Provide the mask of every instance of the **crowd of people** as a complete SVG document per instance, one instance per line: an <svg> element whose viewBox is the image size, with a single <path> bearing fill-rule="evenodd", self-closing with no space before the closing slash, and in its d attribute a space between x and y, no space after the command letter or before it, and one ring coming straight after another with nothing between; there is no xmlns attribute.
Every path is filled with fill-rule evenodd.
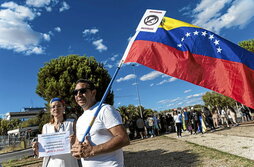
<svg viewBox="0 0 254 167"><path fill-rule="evenodd" d="M42 134L47 134L67 131L70 135L69 140L71 146L70 153L55 155L45 156L43 162L43 167L68 166L84 166L88 167L109 166L124 166L123 152L121 148L129 144L130 143L129 139L153 137L162 134L176 132L178 138L182 136L182 131L187 131L191 134L205 133L207 129L214 130L221 126L229 127L230 126L237 126L240 121L243 122L254 119L251 116L252 109L249 108L243 105L237 111L232 107L229 106L225 107L215 106L210 111L207 107L203 107L201 111L194 108L180 108L174 109L172 113L150 115L145 118L138 117L123 126L121 115L118 111L108 104L102 104L100 111L96 117L97 108L99 107L96 97L97 90L93 83L87 80L82 79L77 81L75 89L73 92L76 102L83 110L82 114L76 121L65 119L65 102L59 97L54 98L49 102L51 118L49 122L43 126ZM42 146L37 140L33 144L34 155L39 155L39 145ZM241 116L241 120L238 119L238 113L239 111ZM89 127L91 128L87 136L86 131Z"/></svg>
<svg viewBox="0 0 254 167"><path fill-rule="evenodd" d="M131 139L141 138L142 139L149 137L154 137L154 136L166 133L171 133L176 132L178 138L182 136L182 131L187 131L191 134L205 133L206 131L210 130L212 131L218 128L223 127L238 126L240 123L248 121L253 120L253 118L250 114L254 112L254 110L243 105L237 109L230 106L223 107L219 106L216 106L210 109L204 106L201 110L196 109L192 108L181 108L173 109L173 111L167 113L150 115L146 118L137 117L136 119L130 121L125 125L130 138Z"/></svg>

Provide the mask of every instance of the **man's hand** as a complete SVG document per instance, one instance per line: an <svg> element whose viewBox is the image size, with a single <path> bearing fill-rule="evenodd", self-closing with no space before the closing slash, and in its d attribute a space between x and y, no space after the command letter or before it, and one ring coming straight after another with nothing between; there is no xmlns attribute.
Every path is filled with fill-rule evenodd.
<svg viewBox="0 0 254 167"><path fill-rule="evenodd" d="M86 138L85 142L81 143L76 139L76 141L72 146L72 151L71 149L72 155L73 156L78 159L83 158L87 158L93 156L94 156L93 146L90 143L88 139L88 136L86 136Z"/></svg>

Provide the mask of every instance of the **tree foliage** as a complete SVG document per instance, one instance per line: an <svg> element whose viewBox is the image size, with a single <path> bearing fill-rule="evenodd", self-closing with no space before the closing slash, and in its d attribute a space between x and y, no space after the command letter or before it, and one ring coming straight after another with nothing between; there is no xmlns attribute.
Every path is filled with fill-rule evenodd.
<svg viewBox="0 0 254 167"><path fill-rule="evenodd" d="M211 106L209 107L218 106L224 107L227 106L234 106L236 103L237 102L233 99L218 93L214 92L206 92L206 94L202 96L202 98L206 106Z"/></svg>
<svg viewBox="0 0 254 167"><path fill-rule="evenodd" d="M19 128L20 123L21 121L17 119L12 119L14 120L0 120L0 135L7 135L7 133L10 129L11 130Z"/></svg>
<svg viewBox="0 0 254 167"><path fill-rule="evenodd" d="M254 53L254 39L250 40L248 40L239 42L238 45L246 49L246 50L250 51Z"/></svg>
<svg viewBox="0 0 254 167"><path fill-rule="evenodd" d="M151 109L146 109L142 106L137 106L137 107L131 104L127 106L121 106L116 109L120 112L120 113L122 117L123 121L123 123L126 123L132 120L134 120L138 117L142 117L141 116L140 110L141 110L143 118L147 118L149 114L150 115L152 115L156 112Z"/></svg>
<svg viewBox="0 0 254 167"><path fill-rule="evenodd" d="M70 55L66 56L63 56L52 60L44 65L39 71L38 76L38 84L36 89L36 93L44 99L44 100L49 102L51 98L57 97L61 97L65 101L67 106L69 106L69 110L67 108L67 114L70 110L75 111L76 114L80 113L81 109L76 103L72 94L72 91L75 89L76 81L81 78L90 80L95 83L95 85L97 88L97 100L100 100L104 93L111 79L111 78L106 69L104 69L103 65L97 62L94 57L81 56L77 55ZM113 104L113 92L110 92L107 97L105 102L109 104Z"/></svg>

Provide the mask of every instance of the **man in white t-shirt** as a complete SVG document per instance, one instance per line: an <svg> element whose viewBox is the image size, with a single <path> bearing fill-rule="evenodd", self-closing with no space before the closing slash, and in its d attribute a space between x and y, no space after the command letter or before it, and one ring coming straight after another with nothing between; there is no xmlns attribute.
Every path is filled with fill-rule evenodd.
<svg viewBox="0 0 254 167"><path fill-rule="evenodd" d="M98 167L102 166L109 167L113 166L122 167L124 166L123 152L121 148L129 144L130 142L127 134L122 124L122 120L119 112L115 110L111 105L103 104L97 117L95 120L90 132L83 143L80 143L90 123L93 118L97 108L98 108L98 104L96 98L96 91L95 87L93 83L87 80L82 79L77 82L74 92L75 100L80 105L85 112L78 118L76 126L76 131L77 139L75 143L72 147L72 155L77 158L81 158L82 166L89 167Z"/></svg>

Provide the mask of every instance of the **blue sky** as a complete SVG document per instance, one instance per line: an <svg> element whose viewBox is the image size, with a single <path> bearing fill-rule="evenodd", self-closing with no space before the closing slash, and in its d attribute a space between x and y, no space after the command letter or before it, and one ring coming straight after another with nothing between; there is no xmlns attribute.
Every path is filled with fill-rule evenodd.
<svg viewBox="0 0 254 167"><path fill-rule="evenodd" d="M37 74L39 70L44 64L52 59L70 54L77 54L81 55L94 56L99 62L103 62L111 75L112 76L120 59L128 43L129 38L135 33L136 28L146 9L154 9L167 11L166 16L197 25L212 31L229 40L235 43L245 40L254 39L253 29L254 25L254 0L170 0L138 0L134 1L126 0L94 0L90 1L84 0L22 0L10 1L0 0L0 114L19 111L24 107L43 107L46 102L35 93L37 82ZM130 65L124 65L120 71L113 85L113 89L115 94L115 107L132 104L138 105L136 86L138 86L141 104L146 108L150 108L159 111L180 106L184 106L202 103L201 96L209 90L163 74L140 65L134 67ZM133 70L135 67L135 74Z"/></svg>

